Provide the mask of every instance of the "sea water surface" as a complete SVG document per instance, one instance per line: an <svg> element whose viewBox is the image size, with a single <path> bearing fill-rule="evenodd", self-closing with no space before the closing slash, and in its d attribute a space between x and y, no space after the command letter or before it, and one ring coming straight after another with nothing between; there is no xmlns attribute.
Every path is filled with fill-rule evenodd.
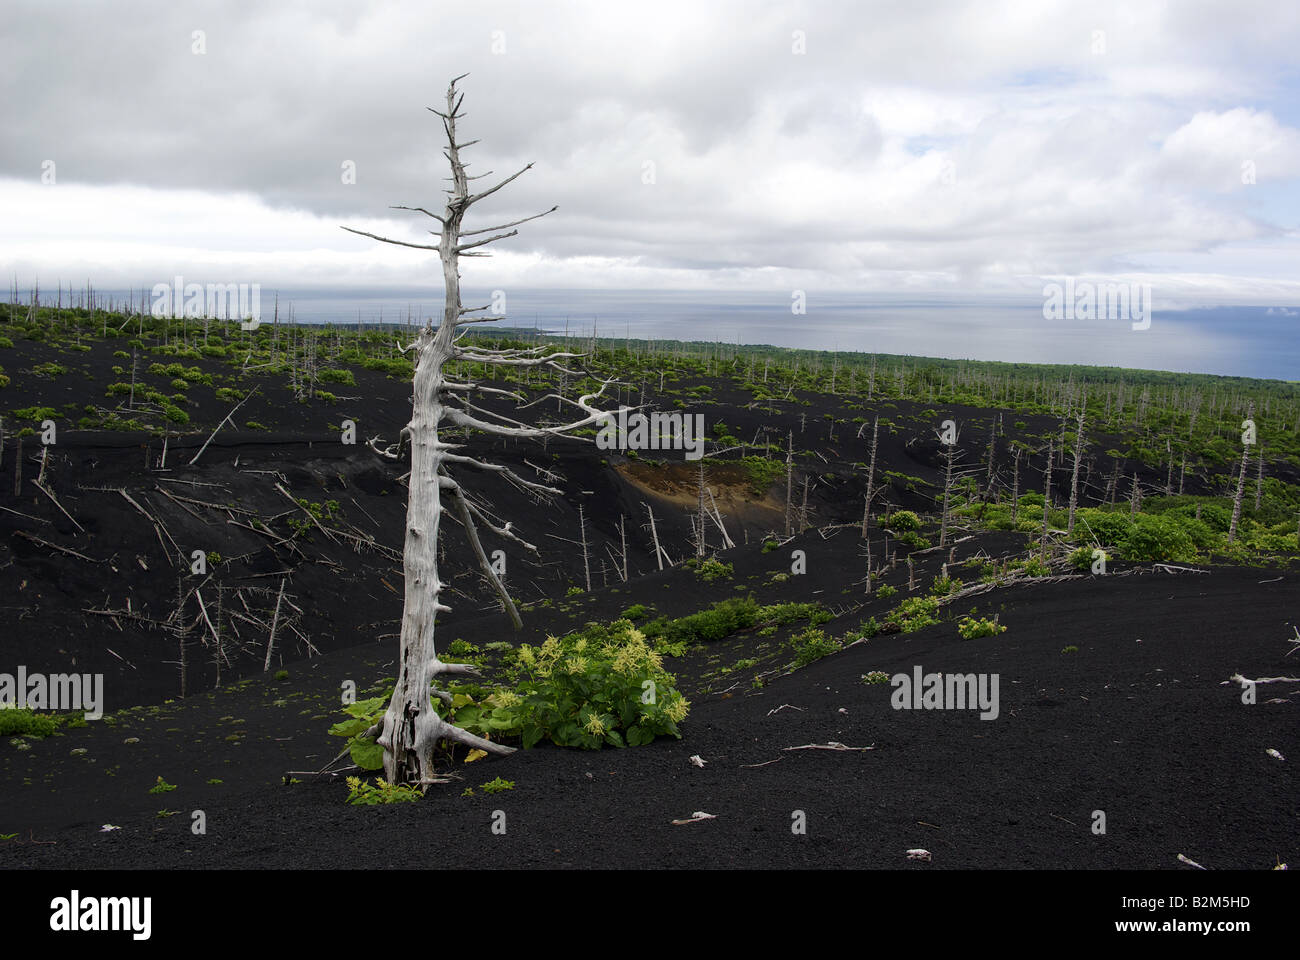
<svg viewBox="0 0 1300 960"><path fill-rule="evenodd" d="M507 291L505 325L585 336L702 341L1013 362L1100 365L1300 381L1300 310L1295 306L1224 306L1164 311L1156 301L1148 330L1135 330L1129 319L1044 320L1042 298L973 299L942 295L909 297L852 293L808 294L804 313L794 314L789 291L574 290L513 288ZM261 289L262 318L269 321L277 293L282 320L292 305L295 322L342 324L403 323L441 314L442 288L434 287L377 290ZM492 302L493 290L464 288L461 301L469 307Z"/></svg>

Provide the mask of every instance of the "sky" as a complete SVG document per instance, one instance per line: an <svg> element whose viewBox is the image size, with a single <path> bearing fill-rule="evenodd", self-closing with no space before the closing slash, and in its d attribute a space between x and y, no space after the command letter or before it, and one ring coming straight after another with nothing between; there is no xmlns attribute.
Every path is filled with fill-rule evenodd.
<svg viewBox="0 0 1300 960"><path fill-rule="evenodd" d="M492 184L530 162L534 168L470 212L470 229L559 208L461 267L466 286L484 289L766 291L787 303L800 290L814 307L834 295L1043 301L1045 283L1147 283L1157 309L1300 305L1300 4L1269 2L1086 3L612 2L116 2L8 2L0 31L0 271L8 282L127 288L184 280L318 290L440 289L437 254L374 242L339 230L340 224L414 242L432 242L427 218L390 209L394 203L440 209L446 167L438 118L448 80L461 73L470 172Z"/></svg>

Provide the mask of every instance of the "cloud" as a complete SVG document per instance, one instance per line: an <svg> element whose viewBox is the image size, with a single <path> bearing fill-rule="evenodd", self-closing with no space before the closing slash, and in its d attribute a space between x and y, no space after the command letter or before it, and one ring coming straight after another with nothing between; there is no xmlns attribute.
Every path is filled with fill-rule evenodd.
<svg viewBox="0 0 1300 960"><path fill-rule="evenodd" d="M1296 223L1292 219L1300 133L1286 121L1297 92L1288 64L1300 34L1300 13L1267 5L942 4L860 9L838 4L659 3L650 8L600 3L447 5L318 3L197 5L143 2L126 9L19 3L4 27L9 44L0 72L9 90L0 155L0 264L24 283L85 276L100 286L154 283L180 272L279 284L367 285L437 281L431 256L343 234L340 223L423 243L430 221L388 209L394 203L437 205L444 172L436 107L450 75L468 70L463 135L482 140L468 152L488 183L535 161L532 171L474 210L475 226L515 219L560 204L557 213L525 226L491 258L466 263L467 282L561 286L968 291L972 295L1033 289L1036 278L1069 274L1152 281L1186 301L1295 302ZM43 161L57 162L57 183L40 183ZM342 180L344 161L356 164L356 184ZM200 29L207 52L192 53ZM807 53L792 52L801 30ZM1249 160L1256 183L1241 182Z"/></svg>

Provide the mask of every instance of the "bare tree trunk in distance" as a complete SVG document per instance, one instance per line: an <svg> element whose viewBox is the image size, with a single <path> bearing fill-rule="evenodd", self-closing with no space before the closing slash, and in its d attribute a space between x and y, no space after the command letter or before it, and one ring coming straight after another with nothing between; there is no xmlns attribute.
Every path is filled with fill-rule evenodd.
<svg viewBox="0 0 1300 960"><path fill-rule="evenodd" d="M876 461L878 434L878 415L873 422L873 433L867 481L867 487L864 504L861 534L864 539L868 537L868 531L871 502L874 491L874 474Z"/></svg>
<svg viewBox="0 0 1300 960"><path fill-rule="evenodd" d="M1235 542L1240 516L1247 468L1249 463L1249 453L1250 445L1243 443L1243 453L1231 520L1228 538L1229 543ZM1253 419L1253 402L1248 408L1247 419Z"/></svg>
<svg viewBox="0 0 1300 960"><path fill-rule="evenodd" d="M1042 534L1040 549L1042 556L1046 557L1047 540L1049 524L1049 512L1051 504L1051 489L1053 454L1053 445L1050 439L1044 478L1045 482L1044 507L1043 511Z"/></svg>
<svg viewBox="0 0 1300 960"><path fill-rule="evenodd" d="M1083 448L1083 431L1085 416L1082 406L1078 416L1077 427L1068 516L1067 535L1072 538L1075 521L1080 461Z"/></svg>

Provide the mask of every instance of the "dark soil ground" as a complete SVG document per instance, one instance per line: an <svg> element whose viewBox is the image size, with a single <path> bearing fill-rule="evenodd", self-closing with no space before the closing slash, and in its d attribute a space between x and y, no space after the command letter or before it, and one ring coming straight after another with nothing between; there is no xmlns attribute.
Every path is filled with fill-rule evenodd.
<svg viewBox="0 0 1300 960"><path fill-rule="evenodd" d="M0 867L503 867L606 868L1187 869L1179 854L1213 869L1263 870L1300 860L1296 765L1300 759L1297 684L1262 685L1252 706L1228 677L1296 677L1297 570L1203 566L1198 573L1114 564L1108 574L1004 586L943 609L943 622L912 634L883 634L796 670L785 630L741 633L668 662L692 705L681 739L594 753L547 746L448 768L454 783L435 787L417 804L349 807L342 780L312 777L342 746L328 734L345 680L365 694L393 675L402 597L403 467L366 449L365 436L393 437L409 406L409 383L357 370L356 400L298 405L272 381L238 416L271 425L272 431L223 430L195 466L186 465L230 405L194 397L192 433L169 437L165 470L157 437L65 430L46 456L45 481L69 517L32 483L42 468L29 437L16 496L12 439L0 467L0 671L104 672L108 717L43 740L0 741ZM710 480L736 547L717 554L735 570L711 585L683 565L657 570L645 506L674 561L690 554L690 466L649 467L579 444L470 446L469 451L534 474L537 466L563 475L565 495L543 506L492 475L473 476L473 493L539 548L535 557L510 549L507 581L526 606L518 634L484 588L455 523L445 527L452 614L439 619L439 643L533 642L641 604L670 617L695 612L724 597L752 594L762 603L819 600L835 617L824 629L837 636L908 595L905 563L885 575L897 598L863 594L864 545L858 535L866 441L823 415L861 414L841 397L813 396L802 410L741 406L718 383L710 414L740 436L788 434L823 458L808 501L815 528L766 553L759 544L784 524L784 484L756 491L744 471L718 467ZM882 431L879 470L897 471L884 497L892 506L931 511L939 457L926 404L888 404L898 431ZM869 672L908 673L992 673L1000 678L1000 716L987 722L970 710L893 710L890 685L863 683ZM78 373L47 382L22 371L54 348L26 343L5 364L26 402L59 406L101 396L113 358L105 344L77 357ZM203 590L208 615L222 623L220 647L191 602L185 638L171 629L179 554L216 553ZM1023 534L956 532L955 565L972 556L1024 557ZM962 641L953 621L974 609L1010 628L998 637ZM996 411L941 410L971 425L962 442L977 459ZM291 607L265 673L266 629L282 582ZM936 551L916 557L915 587L922 592L950 557ZM291 499L339 504L317 527ZM336 426L348 416L360 422L361 445L340 444ZM628 539L628 583L615 574L622 516ZM806 552L807 574L782 580L796 549ZM501 776L515 789L486 797L480 786ZM588 563L579 548L579 503L588 527ZM1057 426L1048 418L1020 417L1038 434ZM1083 500L1096 503L1104 479L1093 475ZM833 742L867 750L788 750ZM877 530L870 549L879 559L888 548ZM930 850L929 863L906 858L911 848ZM160 777L177 789L151 794ZM997 469L1010 469L1000 440ZM198 810L207 833L191 831Z"/></svg>

